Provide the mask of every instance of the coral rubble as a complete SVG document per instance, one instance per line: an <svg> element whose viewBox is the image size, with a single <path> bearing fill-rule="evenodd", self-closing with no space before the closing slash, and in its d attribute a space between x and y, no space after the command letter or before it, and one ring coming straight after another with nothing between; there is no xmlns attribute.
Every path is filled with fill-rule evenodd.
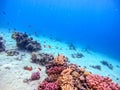
<svg viewBox="0 0 120 90"><path fill-rule="evenodd" d="M14 32L13 31L12 38L17 41L16 42L17 47L22 48L20 49L24 49L30 51L34 51L41 50L41 47L40 43L36 42L38 41L33 41L33 38L28 36L26 33Z"/></svg>
<svg viewBox="0 0 120 90"><path fill-rule="evenodd" d="M0 52L5 51L5 46L3 41L3 37L0 36Z"/></svg>
<svg viewBox="0 0 120 90"><path fill-rule="evenodd" d="M51 54L42 53L38 53L32 52L32 56L31 59L33 63L36 63L41 65L45 65L54 59L53 55Z"/></svg>

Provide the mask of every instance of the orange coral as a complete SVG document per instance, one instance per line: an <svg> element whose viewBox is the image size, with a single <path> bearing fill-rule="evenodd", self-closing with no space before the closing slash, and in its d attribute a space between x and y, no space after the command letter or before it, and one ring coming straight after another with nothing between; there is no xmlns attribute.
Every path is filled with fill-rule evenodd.
<svg viewBox="0 0 120 90"><path fill-rule="evenodd" d="M85 71L84 74L86 76L90 75L91 73L87 71Z"/></svg>
<svg viewBox="0 0 120 90"><path fill-rule="evenodd" d="M85 68L80 68L81 73L82 72L85 72Z"/></svg>
<svg viewBox="0 0 120 90"><path fill-rule="evenodd" d="M75 89L74 85L73 81L74 83L73 78L71 75L63 75L65 76L61 76L58 78L58 82L62 90L75 90L74 87Z"/></svg>
<svg viewBox="0 0 120 90"><path fill-rule="evenodd" d="M66 69L61 72L61 75L70 75L70 74L73 70L69 68Z"/></svg>
<svg viewBox="0 0 120 90"><path fill-rule="evenodd" d="M55 63L63 65L67 60L67 58L66 57L62 55L58 55L54 60Z"/></svg>

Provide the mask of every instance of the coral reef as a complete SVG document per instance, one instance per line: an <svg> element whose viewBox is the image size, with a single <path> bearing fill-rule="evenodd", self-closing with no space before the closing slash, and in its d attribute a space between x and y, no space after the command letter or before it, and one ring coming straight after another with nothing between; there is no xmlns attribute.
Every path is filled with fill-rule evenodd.
<svg viewBox="0 0 120 90"><path fill-rule="evenodd" d="M19 52L15 50L14 50L10 49L12 50L7 50L5 51L8 57L9 56L15 56L19 55Z"/></svg>
<svg viewBox="0 0 120 90"><path fill-rule="evenodd" d="M46 65L47 64L54 59L53 55L49 54L42 53L38 53L32 52L32 56L31 59L33 63L36 63L42 65Z"/></svg>
<svg viewBox="0 0 120 90"><path fill-rule="evenodd" d="M108 67L109 69L113 70L113 65L108 63L109 62L102 60L104 61L99 62L103 64L101 65L104 65Z"/></svg>
<svg viewBox="0 0 120 90"><path fill-rule="evenodd" d="M33 41L33 38L32 37L28 37L28 35L26 33L14 32L13 31L12 38L17 41L16 42L17 47L22 48L20 49L24 49L30 51L34 51L41 50L41 46L40 43L36 42L38 41Z"/></svg>
<svg viewBox="0 0 120 90"><path fill-rule="evenodd" d="M37 90L59 90L59 86L57 82L50 82L44 81L40 84L39 85Z"/></svg>
<svg viewBox="0 0 120 90"><path fill-rule="evenodd" d="M86 75L84 74L85 70L83 68L81 69L82 68L79 69L77 65L73 64L71 64L67 66L69 67L61 72L61 76L58 78L58 82L62 90L90 90L90 87L89 89L86 83Z"/></svg>
<svg viewBox="0 0 120 90"><path fill-rule="evenodd" d="M57 80L58 77L63 70L67 68L67 57L66 57L62 55L58 55L55 59L54 57L54 60L50 62L46 65L46 72L49 77L48 76L47 80L51 81L55 80L53 81ZM54 79L53 80L53 78L54 78Z"/></svg>
<svg viewBox="0 0 120 90"><path fill-rule="evenodd" d="M113 83L111 79L108 77L100 76L95 74L91 74L87 76L86 79L86 83L87 81L88 86L94 90L120 90L120 86L116 85L118 84Z"/></svg>
<svg viewBox="0 0 120 90"><path fill-rule="evenodd" d="M3 39L0 35L0 52L5 51L5 46L3 40Z"/></svg>
<svg viewBox="0 0 120 90"><path fill-rule="evenodd" d="M48 76L42 83L40 83L37 90L120 90L120 87L116 84L113 83L112 80L107 77L104 77L92 74L89 72L84 69L86 68L81 68L76 65L77 64L71 64L66 62L68 61L66 57L62 55L59 55L47 64L46 65L46 72Z"/></svg>
<svg viewBox="0 0 120 90"><path fill-rule="evenodd" d="M36 80L40 79L40 72L33 72L31 76L31 80Z"/></svg>

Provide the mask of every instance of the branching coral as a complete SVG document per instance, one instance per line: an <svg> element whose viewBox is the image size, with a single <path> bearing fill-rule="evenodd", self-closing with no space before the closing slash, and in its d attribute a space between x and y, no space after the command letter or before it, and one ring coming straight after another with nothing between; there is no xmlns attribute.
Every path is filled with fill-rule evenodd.
<svg viewBox="0 0 120 90"><path fill-rule="evenodd" d="M120 90L120 86L116 85L118 84L113 83L111 79L109 77L105 77L93 74L91 74L87 76L86 79L87 83L90 88L93 88L93 90Z"/></svg>
<svg viewBox="0 0 120 90"><path fill-rule="evenodd" d="M5 51L5 46L3 40L3 39L0 35L0 52Z"/></svg>
<svg viewBox="0 0 120 90"><path fill-rule="evenodd" d="M33 41L33 40L30 36L30 39L26 33L14 32L13 31L12 37L15 41L16 39L17 44L16 42L17 47L22 48L20 49L25 49L30 51L34 51L42 49L41 48L40 42L39 44L37 41Z"/></svg>

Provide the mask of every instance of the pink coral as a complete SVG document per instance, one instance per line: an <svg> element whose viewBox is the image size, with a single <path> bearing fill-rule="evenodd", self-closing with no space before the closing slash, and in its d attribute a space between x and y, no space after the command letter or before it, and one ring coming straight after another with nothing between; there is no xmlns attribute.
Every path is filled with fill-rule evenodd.
<svg viewBox="0 0 120 90"><path fill-rule="evenodd" d="M118 84L113 83L111 79L108 77L100 76L95 74L91 74L86 77L86 81L89 87L92 88L94 89L92 90L96 89L94 90L120 90L120 86L118 86Z"/></svg>
<svg viewBox="0 0 120 90"><path fill-rule="evenodd" d="M38 86L38 90L58 90L59 88L58 83L56 82L50 82L44 81Z"/></svg>
<svg viewBox="0 0 120 90"><path fill-rule="evenodd" d="M46 70L46 71L48 75L53 74L59 74L65 69L67 68L64 66L54 66L50 68Z"/></svg>
<svg viewBox="0 0 120 90"><path fill-rule="evenodd" d="M38 72L33 72L31 76L31 80L38 80L40 77L40 73Z"/></svg>

